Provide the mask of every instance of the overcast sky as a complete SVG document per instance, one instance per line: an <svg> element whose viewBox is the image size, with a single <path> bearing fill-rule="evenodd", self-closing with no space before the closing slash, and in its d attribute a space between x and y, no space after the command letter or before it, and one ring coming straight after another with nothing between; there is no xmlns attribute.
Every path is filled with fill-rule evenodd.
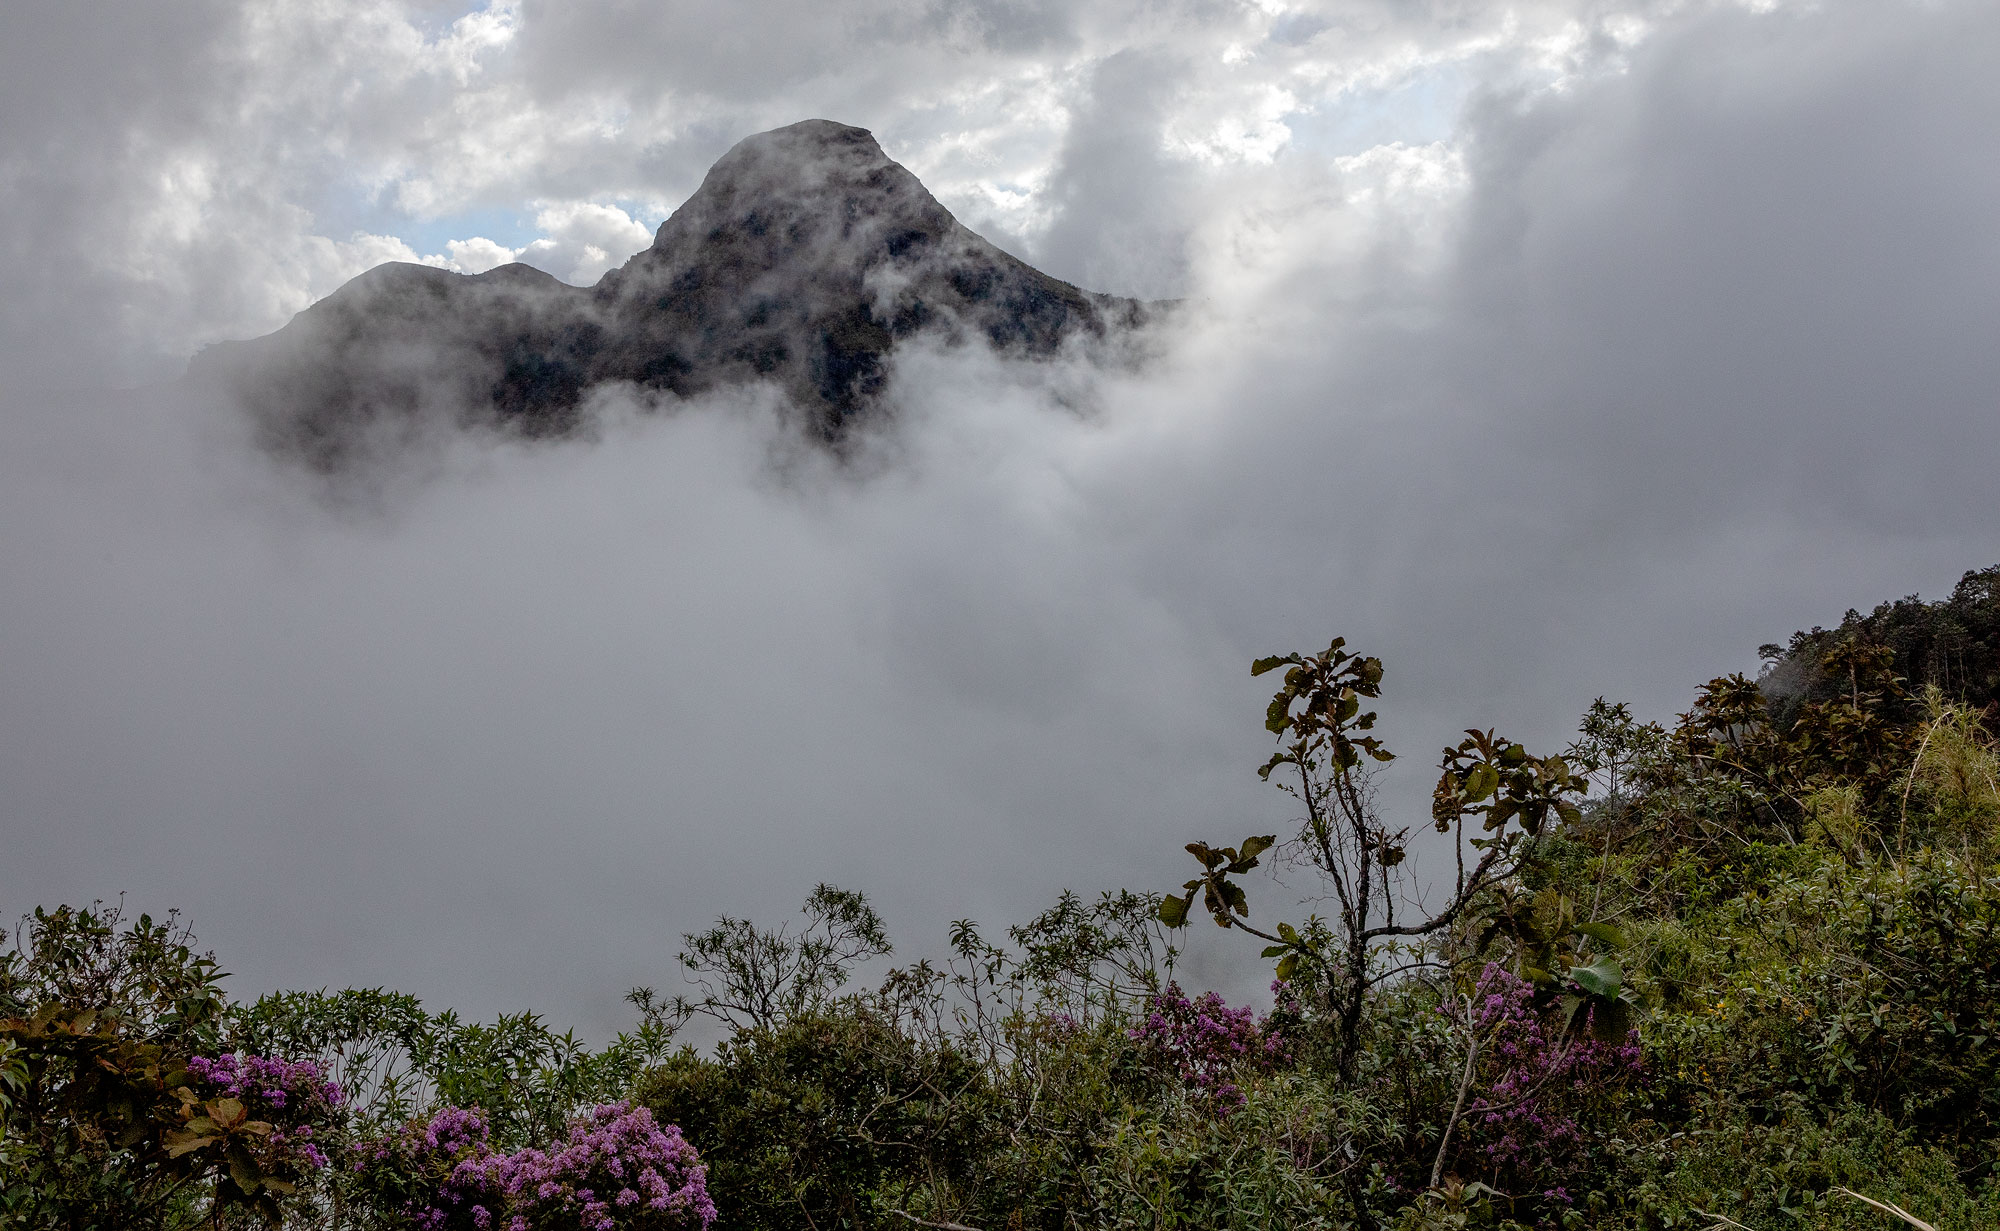
<svg viewBox="0 0 2000 1231"><path fill-rule="evenodd" d="M674 938L723 910L776 921L820 878L871 893L908 953L934 950L949 919L1020 920L1064 888L1158 887L1181 880L1182 842L1284 827L1290 811L1252 772L1267 750L1250 658L1345 636L1385 660L1392 805L1418 804L1437 748L1470 724L1556 747L1600 693L1666 718L1711 674L1754 667L1756 645L1999 561L2000 8L1987 3L1276 2L1073 0L493 4L26 1L0 22L0 913L124 892L135 908L185 907L242 990L386 983L477 1014L528 1006L601 1034L633 982L672 984ZM1191 300L1155 364L1136 374L1009 366L972 352L905 352L891 388L899 425L858 473L772 453L777 414L755 393L646 418L611 407L596 439L530 448L467 442L430 476L365 509L329 507L300 476L255 454L230 416L169 384L201 345L263 333L380 260L424 260L472 272L517 257L582 284L632 255L734 140L812 115L865 126L970 226L1045 270L1096 290ZM1237 985L1255 957L1204 938L1203 975Z"/></svg>

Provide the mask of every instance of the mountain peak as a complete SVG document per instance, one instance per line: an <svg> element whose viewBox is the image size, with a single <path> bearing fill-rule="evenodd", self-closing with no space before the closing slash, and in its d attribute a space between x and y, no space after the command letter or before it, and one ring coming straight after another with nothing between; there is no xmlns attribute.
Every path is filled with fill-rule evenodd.
<svg viewBox="0 0 2000 1231"><path fill-rule="evenodd" d="M817 118L745 138L714 164L697 191L661 225L651 246L589 288L571 287L518 267L474 277L416 266L364 273L265 339L210 348L191 369L197 377L219 381L257 417L269 443L322 469L337 469L378 439L404 439L419 420L439 417L531 435L561 435L580 425L583 396L594 385L614 381L685 398L728 385L769 382L785 392L807 434L836 449L877 403L897 343L924 332L958 344L979 338L1004 356L1045 360L1078 340L1089 346L1147 320L1147 305L1084 291L1035 270L963 227L908 170L889 158L867 130Z"/></svg>
<svg viewBox="0 0 2000 1231"><path fill-rule="evenodd" d="M895 166L869 130L824 119L810 119L743 138L712 166L707 180L732 179L779 163L791 175L810 178L816 172L829 178L842 174L867 173L884 166Z"/></svg>
<svg viewBox="0 0 2000 1231"><path fill-rule="evenodd" d="M868 130L815 118L744 138L713 165L694 195L658 228L652 247L608 279L612 286L664 263L718 266L745 272L788 267L809 275L852 273L905 257L911 247L938 241L958 227L956 221L907 169L889 158Z"/></svg>
<svg viewBox="0 0 2000 1231"><path fill-rule="evenodd" d="M916 192L929 199L916 177L888 158L868 130L816 118L754 135L739 142L714 164L690 200L658 229L654 247L670 246L705 227L784 207L791 213L824 212L836 202L850 208L861 198Z"/></svg>

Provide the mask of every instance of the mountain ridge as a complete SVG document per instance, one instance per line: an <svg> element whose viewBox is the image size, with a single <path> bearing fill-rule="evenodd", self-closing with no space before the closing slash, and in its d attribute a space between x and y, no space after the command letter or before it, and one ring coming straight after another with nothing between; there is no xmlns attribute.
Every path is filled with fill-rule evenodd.
<svg viewBox="0 0 2000 1231"><path fill-rule="evenodd" d="M473 275L407 263L381 265L356 277L264 338L212 346L190 365L190 378L218 386L252 415L266 447L329 471L437 425L493 427L532 437L565 436L581 427L588 390L612 382L682 398L761 381L781 388L807 436L838 451L857 424L875 416L895 347L922 334L960 345L977 338L1010 359L1048 360L1075 346L1090 352L1149 323L1167 306L1082 290L1033 268L967 229L863 129L820 119L746 137L714 164L697 190L657 229L653 244L588 287L575 287L518 262Z"/></svg>

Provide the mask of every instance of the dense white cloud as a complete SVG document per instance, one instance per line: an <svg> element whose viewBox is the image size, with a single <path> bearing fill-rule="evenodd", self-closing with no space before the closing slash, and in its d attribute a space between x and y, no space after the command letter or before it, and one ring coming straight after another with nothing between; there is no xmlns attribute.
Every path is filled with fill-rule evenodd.
<svg viewBox="0 0 2000 1231"><path fill-rule="evenodd" d="M519 255L518 251L484 237L475 237L469 240L450 240L447 244L447 258L442 264L459 272L471 274L483 273L495 267L515 261Z"/></svg>
<svg viewBox="0 0 2000 1231"><path fill-rule="evenodd" d="M356 271L382 235L450 264L533 246L560 278L591 278L645 244L636 226L601 237L571 237L579 209L664 212L691 191L709 162L744 134L816 114L869 126L971 224L1070 278L1102 277L1150 293L1184 290L1187 190L1223 187L1244 168L1270 163L1302 133L1348 140L1319 124L1387 91L1424 97L1423 115L1377 127L1367 141L1437 140L1435 118L1481 81L1553 83L1615 63L1657 5L1565 0L1507 7L1355 0L1286 7L1179 0L1176 4L870 0L862 4L493 4L466 14L395 0L167 0L137 15L118 5L15 6L4 17L0 99L12 121L0 136L0 207L11 221L0 277L21 291L0 317L0 359L32 380L137 379L169 372L200 344L266 331ZM538 235L493 235L476 221L457 234L435 234L452 219L542 201Z"/></svg>
<svg viewBox="0 0 2000 1231"><path fill-rule="evenodd" d="M545 237L526 245L518 258L575 285L593 284L602 274L651 242L652 231L617 206L579 201L551 205L538 211L535 222Z"/></svg>
<svg viewBox="0 0 2000 1231"><path fill-rule="evenodd" d="M875 3L848 6L524 4L466 15L381 5L192 7L98 43L10 12L0 102L35 121L0 135L8 364L43 379L143 371L208 339L258 332L381 258L475 269L518 256L576 282L623 258L737 136L814 113L868 125L966 219L1060 274L1103 288L1192 297L1157 364L1138 374L1013 368L970 354L908 354L894 378L901 427L856 474L794 452L773 463L775 416L753 396L668 417L613 415L597 440L530 449L470 443L372 516L331 514L241 445L229 422L151 391L107 401L10 390L0 408L0 902L130 889L148 906L181 901L249 982L392 982L481 1012L522 1002L607 1026L627 982L663 979L672 935L721 910L773 915L823 876L874 892L916 945L953 914L1018 918L1058 887L1172 882L1182 841L1282 822L1249 770L1263 747L1249 657L1345 634L1389 662L1388 733L1414 764L1385 797L1418 803L1425 750L1475 722L1548 744L1601 691L1662 715L1710 673L1751 666L1757 643L1994 561L1989 470L1999 452L2000 168L1977 152L2000 125L2000 13L1975 3L1865 6ZM479 211L531 216L532 230L501 233Z"/></svg>
<svg viewBox="0 0 2000 1231"><path fill-rule="evenodd" d="M514 260L532 265L574 285L592 285L607 271L650 243L653 232L617 205L580 201L551 204L536 211L535 225L543 236L515 249L483 236L446 241L446 253L425 258L405 257L466 273L480 273Z"/></svg>

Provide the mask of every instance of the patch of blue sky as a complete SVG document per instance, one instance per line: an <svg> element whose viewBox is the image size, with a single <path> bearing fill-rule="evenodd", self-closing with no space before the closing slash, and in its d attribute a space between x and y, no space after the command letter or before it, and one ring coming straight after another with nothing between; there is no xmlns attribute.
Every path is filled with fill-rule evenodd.
<svg viewBox="0 0 2000 1231"><path fill-rule="evenodd" d="M533 210L483 209L424 219L407 219L399 226L381 233L396 235L420 254L446 253L448 241L486 238L506 247L518 249L543 235L535 225Z"/></svg>
<svg viewBox="0 0 2000 1231"><path fill-rule="evenodd" d="M352 187L334 192L316 202L313 211L316 232L331 238L344 239L358 233L390 236L401 239L420 255L443 254L448 241L483 237L510 248L519 248L542 235L535 225L535 211L527 206L478 208L434 217L418 217L387 202L388 193L371 194Z"/></svg>
<svg viewBox="0 0 2000 1231"><path fill-rule="evenodd" d="M344 239L360 232L399 238L419 255L445 255L450 241L484 238L516 251L547 234L537 224L538 209L528 201L512 207L490 206L430 217L415 216L386 202L387 194L369 194L350 189L322 200L314 211L315 231L331 238ZM617 198L608 201L653 231L667 215L658 201Z"/></svg>
<svg viewBox="0 0 2000 1231"><path fill-rule="evenodd" d="M1349 91L1314 108L1293 113L1284 120L1291 132L1293 149L1330 157L1351 156L1382 145L1398 143L1414 147L1451 138L1472 82L1470 76L1454 66L1442 66L1421 72L1388 89Z"/></svg>
<svg viewBox="0 0 2000 1231"><path fill-rule="evenodd" d="M454 23L464 17L493 8L492 3L465 4L458 0L415 0L406 5L403 15L405 20L427 39L434 41L449 34Z"/></svg>

